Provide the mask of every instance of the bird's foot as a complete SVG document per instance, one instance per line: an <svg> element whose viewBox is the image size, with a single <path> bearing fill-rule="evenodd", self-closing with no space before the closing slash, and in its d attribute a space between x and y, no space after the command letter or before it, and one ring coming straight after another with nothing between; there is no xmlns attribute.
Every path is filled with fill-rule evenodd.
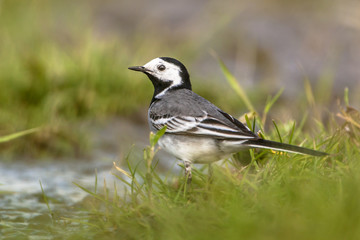
<svg viewBox="0 0 360 240"><path fill-rule="evenodd" d="M185 172L185 176L187 181L187 185L190 185L192 180L191 166L191 162L187 161L184 161Z"/></svg>

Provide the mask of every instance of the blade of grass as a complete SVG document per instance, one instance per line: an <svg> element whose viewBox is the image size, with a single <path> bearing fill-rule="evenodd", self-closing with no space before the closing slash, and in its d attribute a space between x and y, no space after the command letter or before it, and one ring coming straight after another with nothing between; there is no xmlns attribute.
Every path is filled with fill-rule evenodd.
<svg viewBox="0 0 360 240"><path fill-rule="evenodd" d="M344 101L347 107L348 105L349 107L349 97L348 96L349 90L347 86L344 90Z"/></svg>
<svg viewBox="0 0 360 240"><path fill-rule="evenodd" d="M97 169L95 169L95 188L94 192L96 195L97 191L98 181L97 173Z"/></svg>
<svg viewBox="0 0 360 240"><path fill-rule="evenodd" d="M0 143L7 142L9 141L20 137L26 135L39 131L41 129L39 126L38 128L34 128L26 130L11 134L5 136L1 136L0 139Z"/></svg>
<svg viewBox="0 0 360 240"><path fill-rule="evenodd" d="M134 147L134 145L132 145L130 150L128 154L127 154L125 158L127 164L128 170L129 168L130 173L134 173L133 172L129 159L132 151Z"/></svg>
<svg viewBox="0 0 360 240"><path fill-rule="evenodd" d="M249 127L252 132L254 130L250 128L252 128L252 125L247 114L245 114L245 118L247 126Z"/></svg>
<svg viewBox="0 0 360 240"><path fill-rule="evenodd" d="M126 185L131 188L132 184L132 183L127 181L120 176L114 173L111 174L114 176L119 180Z"/></svg>
<svg viewBox="0 0 360 240"><path fill-rule="evenodd" d="M102 201L104 201L104 199L93 192L92 192L84 187L74 182L72 182L73 184L81 189L87 193L98 199Z"/></svg>
<svg viewBox="0 0 360 240"><path fill-rule="evenodd" d="M119 202L119 198L118 194L117 185L115 181L113 182L114 186L114 191L113 195L114 193L113 198L113 204L117 204Z"/></svg>
<svg viewBox="0 0 360 240"><path fill-rule="evenodd" d="M39 180L40 185L44 201L47 207L51 217L52 221L54 220L53 217L54 216L52 211L50 207L48 199L43 188L41 181Z"/></svg>
<svg viewBox="0 0 360 240"><path fill-rule="evenodd" d="M282 94L284 90L284 88L281 88L274 97L270 97L265 106L263 113L262 121L262 125L265 126L265 122L266 122L267 115L273 105L278 99Z"/></svg>
<svg viewBox="0 0 360 240"><path fill-rule="evenodd" d="M108 190L106 189L106 185L104 185L104 191L105 197L101 197L99 194L95 194L95 193L87 189L79 184L72 182L74 185L78 187L82 190L89 194L93 197L99 200L107 205L110 205L119 210L121 210L121 207L113 204L112 202L108 200Z"/></svg>
<svg viewBox="0 0 360 240"><path fill-rule="evenodd" d="M301 119L300 123L297 128L298 131L301 131L303 129L308 118L309 113L305 111L303 114L303 118Z"/></svg>
<svg viewBox="0 0 360 240"><path fill-rule="evenodd" d="M134 187L135 186L138 191L135 192L138 192L142 187L136 179L135 174L136 170L138 166L138 165L135 167L134 172L129 173L118 166L117 166L115 162L113 162L113 164L116 170L117 170L129 178L131 181L130 183L126 181L126 180L119 176L115 174L112 174L124 183L130 187L131 187L131 192L133 196L135 190ZM129 162L128 165L130 165Z"/></svg>
<svg viewBox="0 0 360 240"><path fill-rule="evenodd" d="M184 180L179 187L176 195L174 198L174 202L178 202L181 196L183 196L183 189L185 189L186 180L185 182Z"/></svg>
<svg viewBox="0 0 360 240"><path fill-rule="evenodd" d="M256 118L255 115L253 121L252 129L253 133L255 130L256 122Z"/></svg>
<svg viewBox="0 0 360 240"><path fill-rule="evenodd" d="M150 142L151 146L155 146L159 139L165 134L167 127L168 126L164 126L164 127L154 134L151 131L150 136Z"/></svg>
<svg viewBox="0 0 360 240"><path fill-rule="evenodd" d="M292 142L293 136L294 136L295 126L295 121L294 121L291 131L289 138L289 144L293 143Z"/></svg>
<svg viewBox="0 0 360 240"><path fill-rule="evenodd" d="M315 106L315 99L312 88L310 82L308 78L305 78L304 83L304 88L306 96L306 98L310 106L313 107Z"/></svg>
<svg viewBox="0 0 360 240"><path fill-rule="evenodd" d="M283 141L280 133L277 125L273 119L272 121L276 129L279 139L279 140L282 144Z"/></svg>
<svg viewBox="0 0 360 240"><path fill-rule="evenodd" d="M133 180L132 174L131 176L129 173L118 166L117 166L115 162L113 162L113 166L116 167L114 168L126 176L130 179Z"/></svg>
<svg viewBox="0 0 360 240"><path fill-rule="evenodd" d="M220 67L226 79L232 88L242 100L249 111L254 112L256 112L254 107L248 97L245 90L244 89L239 83L235 77L234 77L221 59L214 53L213 52L214 57L218 60Z"/></svg>

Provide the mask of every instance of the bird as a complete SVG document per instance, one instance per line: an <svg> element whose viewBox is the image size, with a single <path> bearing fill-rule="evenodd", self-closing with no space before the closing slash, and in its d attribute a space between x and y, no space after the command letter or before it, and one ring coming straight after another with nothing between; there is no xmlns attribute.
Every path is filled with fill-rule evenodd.
<svg viewBox="0 0 360 240"><path fill-rule="evenodd" d="M158 140L158 145L167 152L184 162L185 176L188 183L191 183L192 176L191 169L193 163L211 163L228 157L242 150L252 148L260 148L293 153L316 156L324 156L328 155L327 153L293 145L263 139L253 132L245 125L235 118L222 110L206 99L192 91L192 86L190 80L190 76L186 68L180 61L170 57L158 57L141 66L134 66L127 69L142 72L149 78L153 85L154 91L148 111L148 122L151 132L155 133L166 126L166 130L162 137Z"/></svg>

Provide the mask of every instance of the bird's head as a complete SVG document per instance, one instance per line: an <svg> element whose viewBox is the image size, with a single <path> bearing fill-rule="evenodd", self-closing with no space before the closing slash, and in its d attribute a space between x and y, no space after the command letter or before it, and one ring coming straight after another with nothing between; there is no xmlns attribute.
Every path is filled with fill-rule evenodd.
<svg viewBox="0 0 360 240"><path fill-rule="evenodd" d="M183 64L179 61L173 58L167 57L160 57L154 59L142 66L129 67L130 70L139 71L145 73L153 83L155 90L154 97L170 89L177 88L185 88L191 90L191 86L189 74L187 70Z"/></svg>

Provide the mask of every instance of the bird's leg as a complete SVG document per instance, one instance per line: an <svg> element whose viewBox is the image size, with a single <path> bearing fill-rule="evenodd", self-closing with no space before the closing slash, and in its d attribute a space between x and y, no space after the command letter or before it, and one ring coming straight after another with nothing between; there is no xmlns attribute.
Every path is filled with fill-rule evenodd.
<svg viewBox="0 0 360 240"><path fill-rule="evenodd" d="M187 184L191 184L192 177L191 168L191 162L187 161L184 161L185 172L185 176L187 180Z"/></svg>

